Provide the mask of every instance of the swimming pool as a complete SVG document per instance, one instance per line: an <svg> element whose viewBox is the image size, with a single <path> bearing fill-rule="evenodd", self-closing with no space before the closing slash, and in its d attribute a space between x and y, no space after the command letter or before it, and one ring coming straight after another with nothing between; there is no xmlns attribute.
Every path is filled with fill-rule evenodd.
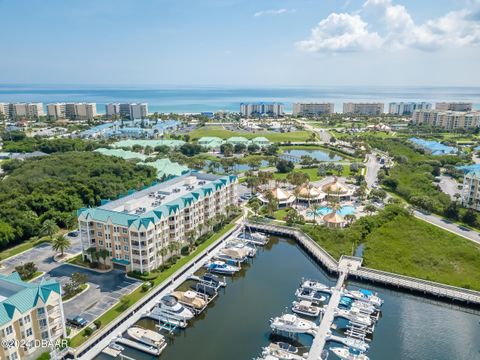
<svg viewBox="0 0 480 360"><path fill-rule="evenodd" d="M346 206L343 206L339 209L337 211L338 214L344 217L344 216L354 214L356 210L354 206L348 205L344 205ZM321 207L316 211L317 215L324 216L332 212L332 208L328 207ZM309 211L308 215L312 215L314 213L310 212Z"/></svg>

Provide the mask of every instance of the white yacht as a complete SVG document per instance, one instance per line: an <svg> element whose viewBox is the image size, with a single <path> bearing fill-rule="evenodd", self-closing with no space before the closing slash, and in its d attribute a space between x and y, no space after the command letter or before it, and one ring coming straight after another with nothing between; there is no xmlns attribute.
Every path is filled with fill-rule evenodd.
<svg viewBox="0 0 480 360"><path fill-rule="evenodd" d="M301 287L301 288L308 289L309 289L322 292L331 293L331 288L328 286L322 283L316 281L310 280L306 280L302 282Z"/></svg>
<svg viewBox="0 0 480 360"><path fill-rule="evenodd" d="M337 347L335 348L331 348L330 351L331 351L338 357L343 360L369 360L369 357L363 354L355 354L351 352L348 348L343 348Z"/></svg>
<svg viewBox="0 0 480 360"><path fill-rule="evenodd" d="M194 317L194 313L181 304L177 301L176 297L170 295L166 295L160 300L150 313L150 317L154 318L160 321L182 327L186 327L186 322Z"/></svg>
<svg viewBox="0 0 480 360"><path fill-rule="evenodd" d="M306 316L314 317L318 317L320 313L320 307L313 305L312 302L304 300L300 300L302 301L294 301L292 304L292 311L298 314Z"/></svg>
<svg viewBox="0 0 480 360"><path fill-rule="evenodd" d="M300 300L304 300L309 301L315 304L318 304L325 301L326 297L322 295L323 294L319 291L313 290L314 289L302 288L298 288L295 293L296 297Z"/></svg>
<svg viewBox="0 0 480 360"><path fill-rule="evenodd" d="M232 260L240 263L246 261L248 256L248 251L244 249L234 248L225 248L221 250L220 250L217 255L218 258L228 260Z"/></svg>
<svg viewBox="0 0 480 360"><path fill-rule="evenodd" d="M317 326L314 322L302 319L293 314L285 314L280 317L276 317L272 319L270 325L273 330L281 331L289 333L302 333L309 334L315 337Z"/></svg>
<svg viewBox="0 0 480 360"><path fill-rule="evenodd" d="M335 311L335 316L344 318L350 321L351 322L359 324L366 326L372 326L373 322L370 316L363 314L362 314L357 310L353 309L349 310L342 309L338 309L336 310Z"/></svg>
<svg viewBox="0 0 480 360"><path fill-rule="evenodd" d="M240 270L240 267L235 266L227 264L223 261L211 261L206 264L205 263L205 268L209 271L213 273L215 273L227 275L232 275Z"/></svg>
<svg viewBox="0 0 480 360"><path fill-rule="evenodd" d="M246 251L246 255L251 258L255 257L256 253L257 253L257 249L254 244L248 243L243 240L237 239L229 241L224 248L242 249Z"/></svg>
<svg viewBox="0 0 480 360"><path fill-rule="evenodd" d="M165 348L167 344L164 336L154 331L135 326L133 326L127 330L128 336L134 340L139 342L145 345L157 348L161 351Z"/></svg>
<svg viewBox="0 0 480 360"><path fill-rule="evenodd" d="M298 348L295 347L287 343L281 342L276 343L272 343L267 347L264 348L262 354L264 357L268 355L273 356L278 359L285 360L297 360L304 359L302 356L298 355Z"/></svg>
<svg viewBox="0 0 480 360"><path fill-rule="evenodd" d="M368 290L364 290L360 289L361 290L346 290L344 295L360 301L368 302L373 305L377 307L381 307L383 303L383 300L377 296L377 295L372 292Z"/></svg>
<svg viewBox="0 0 480 360"><path fill-rule="evenodd" d="M369 302L361 301L354 301L351 305L351 309L357 309L361 312L367 314L373 314L378 312L378 310L375 306L368 303Z"/></svg>

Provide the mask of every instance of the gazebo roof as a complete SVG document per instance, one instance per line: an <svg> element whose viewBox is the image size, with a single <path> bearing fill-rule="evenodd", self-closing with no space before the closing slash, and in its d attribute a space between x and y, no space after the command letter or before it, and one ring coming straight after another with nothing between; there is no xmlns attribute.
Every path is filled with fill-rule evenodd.
<svg viewBox="0 0 480 360"><path fill-rule="evenodd" d="M299 195L299 196L307 198L308 197L315 198L321 195L319 189L316 187L310 187L306 185L305 185L300 188L298 193Z"/></svg>
<svg viewBox="0 0 480 360"><path fill-rule="evenodd" d="M284 200L288 200L292 195L291 193L278 187L275 188L268 191L272 194L274 198L280 201Z"/></svg>
<svg viewBox="0 0 480 360"><path fill-rule="evenodd" d="M335 211L332 212L328 214L323 217L323 220L328 223L340 224L345 222L344 218L339 214Z"/></svg>
<svg viewBox="0 0 480 360"><path fill-rule="evenodd" d="M333 181L322 186L322 190L326 193L338 193L343 194L348 192L349 191L348 187L338 181L339 180L335 177Z"/></svg>

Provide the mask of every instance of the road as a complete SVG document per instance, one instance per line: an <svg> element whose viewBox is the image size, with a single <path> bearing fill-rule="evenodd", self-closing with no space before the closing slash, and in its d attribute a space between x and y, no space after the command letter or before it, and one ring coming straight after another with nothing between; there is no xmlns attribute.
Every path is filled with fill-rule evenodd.
<svg viewBox="0 0 480 360"><path fill-rule="evenodd" d="M371 188L377 180L377 178L378 172L381 166L379 162L376 157L376 154L372 153L367 155L366 172L365 180L367 184L368 187Z"/></svg>
<svg viewBox="0 0 480 360"><path fill-rule="evenodd" d="M299 119L299 122L303 125L306 130L313 132L319 136L322 142L329 143L330 141L331 135L327 130L319 128L317 128L309 124L305 121L300 121Z"/></svg>
<svg viewBox="0 0 480 360"><path fill-rule="evenodd" d="M452 222L437 215L424 213L416 210L414 212L414 216L431 224L465 238L474 242L480 245L480 234L476 231L460 226Z"/></svg>

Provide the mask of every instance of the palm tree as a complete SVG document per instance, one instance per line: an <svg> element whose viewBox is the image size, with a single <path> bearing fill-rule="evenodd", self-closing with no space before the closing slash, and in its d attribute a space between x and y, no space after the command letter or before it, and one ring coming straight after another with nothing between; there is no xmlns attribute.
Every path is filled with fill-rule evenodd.
<svg viewBox="0 0 480 360"><path fill-rule="evenodd" d="M371 215L372 214L377 211L377 209L374 205L370 204L369 204L365 206L364 209L367 213Z"/></svg>
<svg viewBox="0 0 480 360"><path fill-rule="evenodd" d="M159 253L162 259L162 264L164 264L164 258L168 253L169 252L168 247L164 247L166 246L162 247L159 251Z"/></svg>
<svg viewBox="0 0 480 360"><path fill-rule="evenodd" d="M95 262L95 259L98 258L98 254L95 247L91 247L87 249L87 253L90 255L92 263L93 262Z"/></svg>
<svg viewBox="0 0 480 360"><path fill-rule="evenodd" d="M356 217L356 216L352 214L348 214L344 216L345 222L346 220L348 224L352 224L355 221Z"/></svg>
<svg viewBox="0 0 480 360"><path fill-rule="evenodd" d="M196 232L195 230L191 230L186 233L186 237L189 244L189 248L192 249L196 238Z"/></svg>
<svg viewBox="0 0 480 360"><path fill-rule="evenodd" d="M104 249L100 249L98 252L98 257L103 259L104 265L106 268L106 259L109 255L109 254L108 250Z"/></svg>
<svg viewBox="0 0 480 360"><path fill-rule="evenodd" d="M40 230L40 233L45 236L49 237L50 240L53 240L53 235L59 231L59 228L55 221L50 219L48 219L44 221Z"/></svg>
<svg viewBox="0 0 480 360"><path fill-rule="evenodd" d="M321 207L319 203L315 203L312 205L313 217L313 221L315 225L316 223L316 217L318 209L320 209L320 207Z"/></svg>
<svg viewBox="0 0 480 360"><path fill-rule="evenodd" d="M65 256L64 255L64 251L68 249L71 246L71 242L67 238L62 235L58 235L58 236L53 239L52 238L51 246L54 251L60 251L61 253L61 257Z"/></svg>
<svg viewBox="0 0 480 360"><path fill-rule="evenodd" d="M255 218L257 218L258 210L260 209L261 205L260 201L257 199L253 199L249 204L252 209L254 212Z"/></svg>

